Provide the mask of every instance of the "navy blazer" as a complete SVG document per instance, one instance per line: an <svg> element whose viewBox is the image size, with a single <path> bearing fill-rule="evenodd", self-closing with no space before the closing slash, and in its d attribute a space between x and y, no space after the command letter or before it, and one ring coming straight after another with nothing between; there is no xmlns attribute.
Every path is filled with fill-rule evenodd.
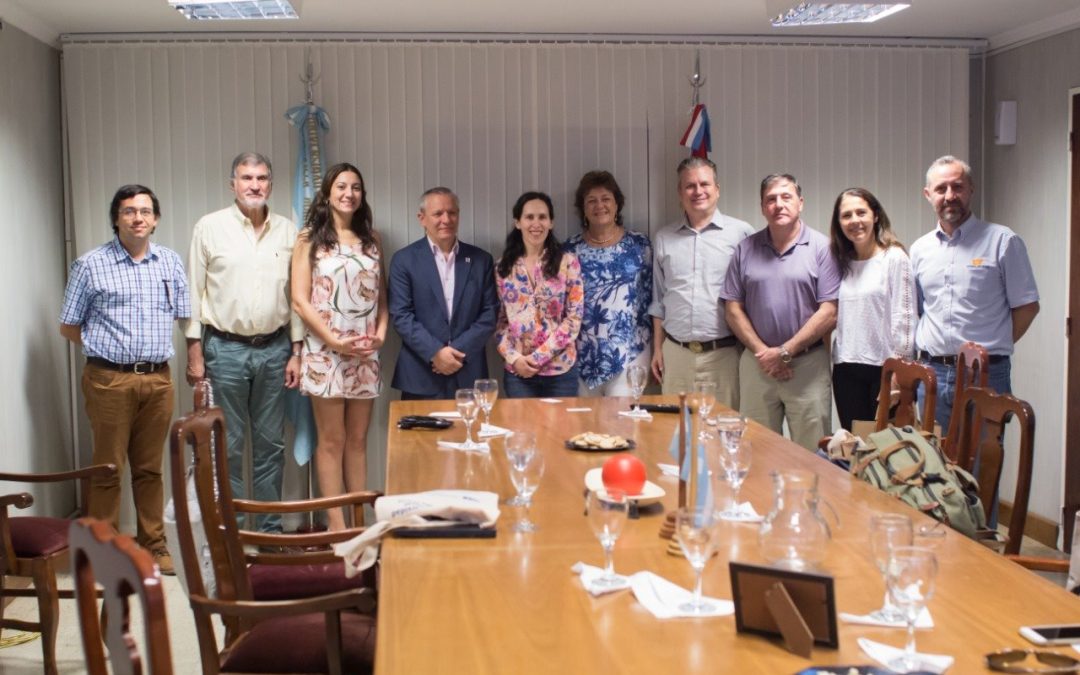
<svg viewBox="0 0 1080 675"><path fill-rule="evenodd" d="M455 279L452 319L448 316L440 278L429 240L426 236L393 254L389 271L388 302L390 317L403 343L392 381L393 388L415 395L439 398L452 395L455 389L472 387L475 380L488 377L485 348L495 329L499 304L495 286L493 257L483 250L460 241L455 263ZM446 344L466 354L463 367L451 376L439 375L432 370L432 358Z"/></svg>

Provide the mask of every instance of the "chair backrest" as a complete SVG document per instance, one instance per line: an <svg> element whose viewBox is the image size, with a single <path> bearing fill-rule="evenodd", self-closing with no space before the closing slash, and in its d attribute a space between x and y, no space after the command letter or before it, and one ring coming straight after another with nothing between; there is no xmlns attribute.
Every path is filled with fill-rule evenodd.
<svg viewBox="0 0 1080 675"><path fill-rule="evenodd" d="M165 601L161 578L150 553L138 547L131 537L116 534L108 523L92 518L83 518L72 522L69 531L69 543L72 559L76 598L88 672L92 675L105 675L109 672L103 647L107 645L113 673L117 675L171 675L173 671L166 616ZM136 595L141 606L145 628L146 655L140 654L130 629L129 598ZM98 612L95 582L103 587L105 609L108 619L104 646Z"/></svg>
<svg viewBox="0 0 1080 675"><path fill-rule="evenodd" d="M966 388L970 386L987 387L989 375L989 355L985 348L977 343L969 341L962 345L958 353L956 372L956 379L953 396L954 404L960 402ZM956 450L957 436L959 432L959 419L957 415L952 415L944 444L944 450L949 458L956 459Z"/></svg>
<svg viewBox="0 0 1080 675"><path fill-rule="evenodd" d="M1017 461L1016 487L1009 525L1009 538L1004 550L1005 554L1018 554L1020 547L1028 508L1032 471L1035 424L1034 412L1028 403L1007 394L998 394L989 388L979 387L967 387L958 406L954 406L953 417L960 417L957 439L957 464L976 474L980 489L980 496L988 517L997 491L1005 458L1003 438L1005 424L1014 418L1020 423L1020 443ZM979 471L973 472L977 461Z"/></svg>
<svg viewBox="0 0 1080 675"><path fill-rule="evenodd" d="M875 420L876 431L884 430L890 422L890 403L893 375L900 391L900 397L895 414L891 421L897 426L916 425L917 388L921 383L925 391L925 405L922 414L921 428L926 431L933 431L936 405L936 375L932 368L922 363L894 358L888 358L883 365L878 407Z"/></svg>

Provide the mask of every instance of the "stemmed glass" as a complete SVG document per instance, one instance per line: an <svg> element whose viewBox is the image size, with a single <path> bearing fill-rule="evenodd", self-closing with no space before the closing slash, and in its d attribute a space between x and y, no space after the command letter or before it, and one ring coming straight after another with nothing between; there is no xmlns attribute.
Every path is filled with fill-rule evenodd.
<svg viewBox="0 0 1080 675"><path fill-rule="evenodd" d="M510 476L513 484L523 502L523 517L511 528L515 532L532 533L538 529L537 525L528 519L528 510L531 505L532 496L538 487L539 482L544 472L545 465L544 454L538 451L517 465L510 463Z"/></svg>
<svg viewBox="0 0 1080 675"><path fill-rule="evenodd" d="M599 587L611 589L627 585L627 580L617 575L614 570L613 561L613 549L627 519L628 501L625 492L613 489L602 489L589 491L587 505L589 522L605 553L605 565L604 574L596 579L594 583Z"/></svg>
<svg viewBox="0 0 1080 675"><path fill-rule="evenodd" d="M477 399L480 407L484 413L484 422L481 426L481 433L485 426L490 426L490 415L498 396L498 381L495 379L477 379L474 383L474 387L477 393Z"/></svg>
<svg viewBox="0 0 1080 675"><path fill-rule="evenodd" d="M920 669L923 665L916 654L915 624L919 615L934 592L937 562L933 551L922 547L906 546L893 547L887 566L886 581L889 595L892 603L902 614L907 624L907 640L904 653L889 663L888 667L901 673Z"/></svg>
<svg viewBox="0 0 1080 675"><path fill-rule="evenodd" d="M749 438L742 438L736 444L729 446L724 443L722 448L715 452L718 458L726 480L731 488L731 500L729 506L719 515L726 520L741 520L739 496L741 487L750 469L752 453L752 444Z"/></svg>
<svg viewBox="0 0 1080 675"><path fill-rule="evenodd" d="M746 428L746 422L744 417L737 415L721 415L716 418L716 432L723 446L729 448L736 446L740 443Z"/></svg>
<svg viewBox="0 0 1080 675"><path fill-rule="evenodd" d="M639 364L633 364L628 367L626 371L627 382L634 400L634 407L631 413L634 417L645 417L649 414L642 410L640 406L639 400L642 395L647 384L648 372L645 367Z"/></svg>
<svg viewBox="0 0 1080 675"><path fill-rule="evenodd" d="M715 397L717 388L717 384L713 380L707 379L699 379L694 382L693 387L694 398L697 403L699 415L702 423L702 433L704 433L704 425L715 403Z"/></svg>
<svg viewBox="0 0 1080 675"><path fill-rule="evenodd" d="M679 611L695 614L707 613L715 610L715 605L702 599L702 577L705 566L711 557L717 544L714 519L712 509L705 507L684 507L677 510L675 535L684 554L696 574L696 581L692 600L679 606Z"/></svg>
<svg viewBox="0 0 1080 675"><path fill-rule="evenodd" d="M472 388L457 390L455 396L457 409L466 427L466 440L461 446L463 450L473 450L480 446L474 440L472 434L472 426L478 416L479 410L479 404L476 390Z"/></svg>
<svg viewBox="0 0 1080 675"><path fill-rule="evenodd" d="M909 516L902 514L876 514L870 520L870 543L874 561L887 584L887 569L892 550L899 546L911 546L913 542L913 526ZM897 622L904 620L903 614L890 602L890 593L886 590L882 608L874 613L884 621Z"/></svg>
<svg viewBox="0 0 1080 675"><path fill-rule="evenodd" d="M537 451L536 437L534 433L529 431L515 431L505 438L505 453L510 467L522 467ZM510 506L525 506L525 500L516 495L507 499L505 503Z"/></svg>

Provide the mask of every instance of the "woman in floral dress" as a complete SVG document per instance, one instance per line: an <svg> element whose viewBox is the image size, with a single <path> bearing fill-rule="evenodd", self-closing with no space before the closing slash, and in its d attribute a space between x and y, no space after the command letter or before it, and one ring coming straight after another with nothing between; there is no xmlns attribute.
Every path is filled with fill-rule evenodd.
<svg viewBox="0 0 1080 675"><path fill-rule="evenodd" d="M624 229L622 214L625 198L614 177L608 171L590 171L582 177L575 195L575 206L581 220L582 232L570 238L563 247L576 255L580 263L585 292L584 315L577 343L581 396L628 396L632 394L624 373L629 366L636 363L649 370L652 327L648 309L652 296L652 248L648 236Z"/></svg>
<svg viewBox="0 0 1080 675"><path fill-rule="evenodd" d="M500 309L496 332L497 349L505 361L504 388L508 398L575 396L577 391L576 342L581 322L584 294L578 261L574 253L564 252L553 232L553 209L551 197L541 192L525 192L513 206L514 227L507 237L506 248L496 267L496 280Z"/></svg>
<svg viewBox="0 0 1080 675"><path fill-rule="evenodd" d="M321 495L328 496L366 489L366 438L374 400L382 390L378 352L384 341L388 324L381 242L372 225L372 211L368 203L363 179L358 168L344 163L330 167L310 209L305 229L299 234L292 261L291 293L293 308L306 324L301 363L301 391L311 397L318 433L316 464ZM346 527L341 509L328 510L329 529L337 531Z"/></svg>

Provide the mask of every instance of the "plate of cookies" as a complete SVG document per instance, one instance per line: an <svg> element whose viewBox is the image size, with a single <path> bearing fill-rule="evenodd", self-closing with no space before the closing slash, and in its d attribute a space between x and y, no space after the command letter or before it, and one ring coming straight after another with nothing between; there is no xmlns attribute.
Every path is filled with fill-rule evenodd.
<svg viewBox="0 0 1080 675"><path fill-rule="evenodd" d="M584 451L601 452L613 452L630 450L636 447L635 442L622 436L592 432L583 432L572 437L565 442L565 446L569 449Z"/></svg>

